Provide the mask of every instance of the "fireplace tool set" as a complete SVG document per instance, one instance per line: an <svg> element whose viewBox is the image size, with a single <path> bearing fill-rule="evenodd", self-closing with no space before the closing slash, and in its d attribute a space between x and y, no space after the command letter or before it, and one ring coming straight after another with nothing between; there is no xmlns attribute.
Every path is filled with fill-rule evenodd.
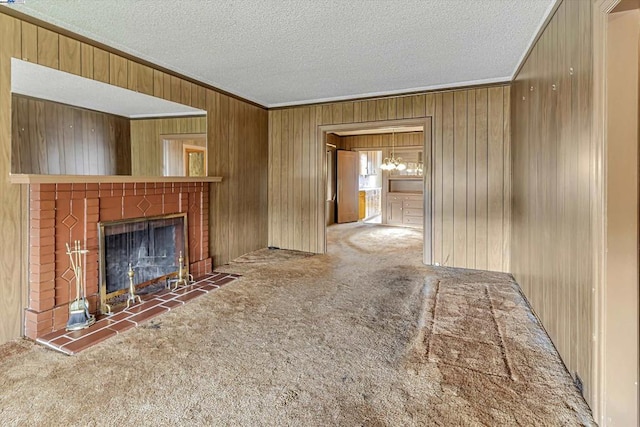
<svg viewBox="0 0 640 427"><path fill-rule="evenodd" d="M83 279L82 259L89 251L80 247L80 241L76 240L72 250L69 244L66 244L67 252L66 252L70 259L70 264L75 276L76 290L76 298L70 303L70 313L66 328L67 331L75 331L91 326L95 321L95 316L89 313L89 305L86 296L86 286ZM177 277L169 278L166 279L166 288L174 290L181 286L186 286L195 283L193 277L189 272L182 252L180 252ZM141 297L135 293L134 277L135 273L131 263L129 263L129 267L127 273L129 280L129 286L126 307L129 308L131 304L142 303ZM111 311L110 306L105 304L108 309L108 315Z"/></svg>
<svg viewBox="0 0 640 427"><path fill-rule="evenodd" d="M69 307L70 311L69 318L66 328L67 331L74 331L86 328L95 322L95 316L90 315L88 302L86 298L86 287L83 280L82 259L89 251L85 249L80 249L80 240L75 240L73 251L68 243L66 244L67 254L70 259L70 264L75 276L76 290L76 298L71 303Z"/></svg>

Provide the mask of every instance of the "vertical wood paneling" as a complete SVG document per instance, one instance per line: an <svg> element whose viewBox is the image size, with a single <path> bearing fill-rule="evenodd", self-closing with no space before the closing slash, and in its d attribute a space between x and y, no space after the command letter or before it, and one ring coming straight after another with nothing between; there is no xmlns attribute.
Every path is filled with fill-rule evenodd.
<svg viewBox="0 0 640 427"><path fill-rule="evenodd" d="M28 160L27 156L21 158L19 149L11 153L11 121L17 110L11 106L10 83L10 58L15 57L77 74L103 82L199 107L206 106L209 119L207 123L210 174L223 176L223 183L210 185L211 208L209 212L210 247L216 266L225 263L247 252L267 246L267 198L267 111L237 100L233 110L229 108L229 97L93 46L88 42L80 42L0 13L0 111L11 112L0 116L0 225L4 236L27 246L20 233L26 226L27 215L23 211L19 186L8 184L9 169ZM156 161L140 162L140 147L122 150L116 155L111 143L105 149L95 134L119 135L115 128L102 120L93 121L93 116L80 115L80 127L75 127L74 115L60 108L44 109L45 130L49 119L59 122L64 128L58 127L51 146L38 144L34 155L39 167L44 164L50 172L85 170L86 165L93 170L100 164L107 169L115 167L132 152L137 152L138 170L147 170ZM22 327L20 289L28 289L24 275L26 259L25 251L17 250L0 254L0 275L5 279L0 306L0 343L20 335ZM80 147L73 145L76 137L84 141ZM75 153L81 153L82 162L76 163ZM30 133L29 124L25 123L25 132ZM40 129L35 120L35 130Z"/></svg>
<svg viewBox="0 0 640 427"><path fill-rule="evenodd" d="M502 242L504 225L503 220L504 186L503 179L504 161L503 134L504 130L503 101L503 87L490 88L488 92L488 127L489 131L488 138L488 270L502 270L503 248Z"/></svg>
<svg viewBox="0 0 640 427"><path fill-rule="evenodd" d="M504 86L503 89L503 181L503 197L502 201L503 215L503 225L502 230L503 234L502 243L502 264L501 271L510 271L511 225L512 193L512 181L511 176L512 172L511 149L511 115L510 111L511 101L511 86Z"/></svg>
<svg viewBox="0 0 640 427"><path fill-rule="evenodd" d="M280 180L282 188L281 194L280 207L281 218L282 222L281 227L281 239L278 247L285 248L289 248L289 237L292 225L291 218L292 213L289 209L289 198L291 194L291 187L289 178L290 174L289 172L292 167L289 154L292 142L292 138L289 134L290 110L285 110L282 112L281 127L281 159Z"/></svg>
<svg viewBox="0 0 640 427"><path fill-rule="evenodd" d="M566 206L567 200L566 184L567 166L567 146L566 141L569 137L568 128L562 124L571 121L570 105L571 97L570 75L568 71L570 67L567 50L566 15L566 3L563 2L559 7L554 18L557 22L557 59L555 73L557 77L558 87L556 121L557 138L556 155L557 162L556 193L557 218L556 227L558 240L565 242L568 237L567 231L569 226ZM570 362L574 356L568 328L560 326L567 323L570 311L563 308L563 301L569 300L571 288L567 280L568 275L565 266L571 262L566 251L558 251L557 256L557 279L556 286L558 293L555 303L556 314L558 321L558 336L555 342L559 352ZM522 105L522 101L517 104ZM514 136L516 132L514 127Z"/></svg>
<svg viewBox="0 0 640 427"><path fill-rule="evenodd" d="M129 120L121 117L91 111L43 100L38 100L12 94L13 109L18 114L12 114L12 152L15 156L12 172L17 173L44 174L81 174L104 175L130 174L131 167L129 127ZM94 162L94 153L100 153L103 157L105 152L109 154L109 162ZM96 127L96 121L103 121L111 133L103 133L104 126Z"/></svg>
<svg viewBox="0 0 640 427"><path fill-rule="evenodd" d="M454 266L454 224L455 220L454 203L454 124L454 96L453 92L448 92L443 94L442 149L442 163L439 165L435 165L436 170L439 166L442 170L442 216L442 256L441 265Z"/></svg>
<svg viewBox="0 0 640 427"><path fill-rule="evenodd" d="M296 227L295 220L296 201L295 186L297 167L295 160L295 147L300 142L296 138L295 132L297 124L295 120L295 112L299 109L289 109L287 112L287 131L288 137L287 152L287 161L289 166L287 169L287 184L290 191L287 197L287 201L286 208L291 226L288 227L287 234L286 247L295 247L295 231Z"/></svg>
<svg viewBox="0 0 640 427"><path fill-rule="evenodd" d="M353 123L354 121L354 103L352 102L345 102L343 105L343 116L342 118L344 123Z"/></svg>
<svg viewBox="0 0 640 427"><path fill-rule="evenodd" d="M93 77L94 79L105 83L109 83L111 79L110 76L110 54L102 49L93 48Z"/></svg>
<svg viewBox="0 0 640 427"><path fill-rule="evenodd" d="M293 181L292 183L293 193L291 198L293 214L293 246L302 248L306 245L303 243L304 237L302 233L302 192L303 180L307 173L303 168L302 159L302 146L306 143L303 139L303 119L302 108L298 108L293 111ZM335 110L339 110L341 115L341 106Z"/></svg>
<svg viewBox="0 0 640 427"><path fill-rule="evenodd" d="M183 80L181 80L181 93L180 102L183 104L187 105L191 105L191 83Z"/></svg>
<svg viewBox="0 0 640 427"><path fill-rule="evenodd" d="M80 42L71 38L64 36L59 36L59 60L60 70L77 75L82 75L81 54L81 46Z"/></svg>
<svg viewBox="0 0 640 427"><path fill-rule="evenodd" d="M23 239L22 231L26 229L26 222L28 218L21 201L21 191L20 186L12 185L9 181L11 162L11 85L11 57L25 57L22 53L22 40L20 21L0 13L0 72L0 139L0 232L7 242L13 242L12 250L3 250L0 256L0 274L3 278L0 282L0 291L3 295L0 299L0 344L19 336L22 331L22 312L23 304L22 291L25 287L25 278L23 274L26 270L26 266L24 254L29 243Z"/></svg>
<svg viewBox="0 0 640 427"><path fill-rule="evenodd" d="M436 165L442 165L443 159L443 126L442 122L443 114L443 93L436 94L435 115L432 121L435 139L433 147L433 162L432 169L434 185L430 194L433 201L434 210L433 213L433 259L434 263L438 263L442 264L444 259L442 246L443 238L442 234L444 217L443 206L443 179L444 177L442 167L433 167Z"/></svg>
<svg viewBox="0 0 640 427"><path fill-rule="evenodd" d="M504 218L511 221L513 234L504 238L510 249L510 260L514 275L555 344L570 372L581 376L587 401L593 403L593 351L592 347L594 307L591 289L594 281L592 264L593 252L591 229L592 220L590 208L592 188L598 172L591 169L592 156L591 135L592 35L592 2L563 1L523 65L511 90L511 100L513 107L512 140L505 139L504 156L512 157L512 188L505 187L504 195L512 194L512 210L503 210Z"/></svg>
<svg viewBox="0 0 640 427"><path fill-rule="evenodd" d="M317 139L317 125L354 123L396 118L432 117L429 137L434 136L432 147L433 188L427 188L427 193L432 195L433 262L467 268L487 268L491 256L491 268L507 272L509 265L506 239L509 234L509 213L510 167L504 159L510 155L508 146L510 127L510 99L508 89L500 86L491 88L491 108L489 112L489 89L451 91L372 100L342 102L311 107L309 137L305 128L305 106L270 111L270 164L273 169L269 175L269 188L278 195L269 198L269 245L290 249L317 252L324 252L324 225L321 220L325 204L324 173L324 148ZM367 135L340 138L342 149L390 147L390 135ZM423 144L422 133L396 134L396 146L414 146ZM308 180L312 199L299 198L299 180ZM307 221L315 232L298 240L298 228L305 230ZM492 238L493 252L489 252L489 230L495 234ZM308 216L305 209L308 203L310 207ZM491 189L489 178L490 167L491 171Z"/></svg>
<svg viewBox="0 0 640 427"><path fill-rule="evenodd" d="M311 200L312 188L310 188L311 180L308 173L310 169L311 158L310 151L313 145L311 141L315 139L311 133L312 129L310 121L311 112L309 108L302 108L300 120L302 125L301 145L300 150L301 151L300 179L301 206L300 213L301 217L300 221L301 237L301 246L303 251L308 252L311 250L311 239L304 237L311 235L313 225L310 220L311 210L315 208L311 204Z"/></svg>
<svg viewBox="0 0 640 427"><path fill-rule="evenodd" d="M153 71L150 67L130 61L128 61L128 84L127 82L128 89L150 95L154 95L154 86Z"/></svg>
<svg viewBox="0 0 640 427"><path fill-rule="evenodd" d="M81 76L92 79L94 78L94 51L93 47L84 43L81 43Z"/></svg>
<svg viewBox="0 0 640 427"><path fill-rule="evenodd" d="M466 207L467 211L466 220L466 234L465 238L467 259L466 263L469 268L477 268L476 263L476 211L475 207L476 191L476 184L475 180L476 168L475 162L476 156L476 136L475 132L476 120L475 114L476 108L476 93L473 89L467 92L467 112L466 123L467 127L466 140L467 151L466 156L467 161L466 176L467 181L466 186ZM504 109L508 112L508 105Z"/></svg>
<svg viewBox="0 0 640 427"><path fill-rule="evenodd" d="M124 88L128 88L128 60L118 55L110 53L109 56L109 82L110 84Z"/></svg>
<svg viewBox="0 0 640 427"><path fill-rule="evenodd" d="M388 116L388 99L381 99L376 101L376 120L387 120Z"/></svg>
<svg viewBox="0 0 640 427"><path fill-rule="evenodd" d="M164 85L163 83L164 73L160 71L153 69L153 95L159 98L164 99ZM204 106L198 108L207 109L206 94L206 89L203 88L205 100L204 98Z"/></svg>
<svg viewBox="0 0 640 427"><path fill-rule="evenodd" d="M426 115L425 104L425 95L423 94L419 94L421 95L416 95L412 96L412 116L415 117L423 117Z"/></svg>
<svg viewBox="0 0 640 427"><path fill-rule="evenodd" d="M47 66L56 69L59 67L59 37L57 33L40 27L37 28L37 60L38 64Z"/></svg>
<svg viewBox="0 0 640 427"><path fill-rule="evenodd" d="M407 97L402 97L401 99L403 103L403 117L405 118L409 118L413 117L413 98L410 96L405 96Z"/></svg>
<svg viewBox="0 0 640 427"><path fill-rule="evenodd" d="M38 57L38 27L30 23L22 22L21 25L21 43L22 47L21 54L20 58L26 61L37 63Z"/></svg>
<svg viewBox="0 0 640 427"><path fill-rule="evenodd" d="M468 121L467 114L467 91L459 91L454 93L454 109L453 170L453 243L454 251L452 261L453 265L469 265L467 262L467 218L469 214L467 210L467 174L468 170L467 155L468 150L467 141L467 125Z"/></svg>
<svg viewBox="0 0 640 427"><path fill-rule="evenodd" d="M311 147L312 151L312 155L314 184L315 191L313 193L316 199L315 203L315 207L312 220L315 222L315 227L316 235L315 239L316 247L324 250L326 242L325 231L325 225L322 220L324 209L325 190L324 187L324 178L326 174L326 147L316 142L314 137L314 146ZM316 125L318 125L320 120L320 110L316 107Z"/></svg>
<svg viewBox="0 0 640 427"><path fill-rule="evenodd" d="M132 169L131 174L139 176L163 176L164 151L162 139L161 135L188 134L202 134L207 132L207 117L196 117L194 118L171 118L136 120L131 120L131 161Z"/></svg>
<svg viewBox="0 0 640 427"><path fill-rule="evenodd" d="M276 246L280 245L281 239L281 232L279 219L281 215L280 193L282 186L280 179L281 159L281 132L282 110L278 110L269 115L269 129L270 133L269 154L269 166L270 170L269 179L269 240L270 244Z"/></svg>
<svg viewBox="0 0 640 427"><path fill-rule="evenodd" d="M367 135L345 136L340 138L342 145L341 149L352 150L356 148L391 148L392 144L392 134L375 134L371 135ZM395 147L408 147L421 146L424 138L422 132L412 132L408 133L395 133Z"/></svg>

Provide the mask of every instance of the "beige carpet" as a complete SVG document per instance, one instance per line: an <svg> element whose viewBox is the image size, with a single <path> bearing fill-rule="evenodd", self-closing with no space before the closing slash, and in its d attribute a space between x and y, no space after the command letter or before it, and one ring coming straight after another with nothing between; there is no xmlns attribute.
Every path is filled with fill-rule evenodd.
<svg viewBox="0 0 640 427"><path fill-rule="evenodd" d="M0 425L125 425L410 426L414 425L457 426L537 425L542 426L594 425L591 415L550 343L508 275L475 271L425 267L421 263L421 231L354 224L329 228L329 254L322 256L266 249L245 256L223 269L245 275L232 284L71 358L22 340L0 348Z"/></svg>

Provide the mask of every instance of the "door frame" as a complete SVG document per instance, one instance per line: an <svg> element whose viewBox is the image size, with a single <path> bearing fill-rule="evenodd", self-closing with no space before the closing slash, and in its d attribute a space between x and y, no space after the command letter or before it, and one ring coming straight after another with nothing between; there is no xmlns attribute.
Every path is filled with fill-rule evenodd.
<svg viewBox="0 0 640 427"><path fill-rule="evenodd" d="M190 161L188 155L192 153L202 153L203 155L204 176L208 176L207 153L207 147L188 144L183 144L183 164L184 176L189 176L189 163Z"/></svg>
<svg viewBox="0 0 640 427"><path fill-rule="evenodd" d="M596 422L604 426L609 424L608 406L613 403L607 391L607 370L623 369L612 363L608 355L628 349L628 342L622 343L620 339L608 340L607 331L610 327L610 313L615 312L616 308L606 297L611 290L607 280L607 239L611 237L607 235L607 184L608 180L607 131L609 113L607 103L607 40L609 15L623 0L595 0L592 9L593 39L593 104L592 153L591 172L595 178L592 195L591 214L594 219L592 226L593 237L594 306L593 367L594 388L592 409ZM639 321L638 304L634 313L629 313L628 318ZM638 378L636 377L635 411L639 411L640 402L638 402L637 385ZM639 336L630 337L638 347ZM636 420L640 419L640 414L636 413ZM624 334L624 326L619 330Z"/></svg>
<svg viewBox="0 0 640 427"><path fill-rule="evenodd" d="M426 130L428 126L431 131L430 135L423 131L424 137L423 141L424 163L425 167L423 179L424 210L423 237L423 263L428 265L432 264L433 246L433 229L432 212L434 200L432 192L433 186L433 146L432 142L435 136L432 116L425 116L419 118L375 121L359 123L321 125L317 127L316 148L317 154L322 160L322 176L324 187L326 189L327 181L326 152L326 139L328 133L340 131L353 131L378 129L402 126L422 126ZM323 197L322 203L317 206L320 217L318 221L318 226L322 226L323 254L327 252L327 242L325 202Z"/></svg>

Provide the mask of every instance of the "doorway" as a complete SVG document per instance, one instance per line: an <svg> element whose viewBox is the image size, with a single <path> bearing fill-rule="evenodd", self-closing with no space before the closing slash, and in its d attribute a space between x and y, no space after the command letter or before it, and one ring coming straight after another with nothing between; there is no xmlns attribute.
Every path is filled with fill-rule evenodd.
<svg viewBox="0 0 640 427"><path fill-rule="evenodd" d="M163 149L163 176L207 176L207 141L206 134L173 134L171 135L160 135Z"/></svg>
<svg viewBox="0 0 640 427"><path fill-rule="evenodd" d="M355 124L331 125L320 126L318 139L326 147L335 148L336 152L349 151L356 153L355 173L360 175L357 179L357 193L348 193L355 198L349 199L358 206L358 214L355 220L365 224L383 224L422 229L423 241L423 262L430 265L432 261L432 223L431 219L432 205L431 190L432 186L431 167L432 134L431 117L424 118L383 121ZM332 161L327 157L325 161L325 184L328 188L324 236L326 240L326 226L330 226L331 208L329 185L334 178L338 188L340 179L339 170L334 176L334 171L331 167ZM408 159L400 170L382 171L379 166L385 158L398 158L403 150ZM394 147L392 140L396 131L411 134L413 146ZM374 143L354 145L341 143L341 138L368 135ZM339 216L339 193L335 200L336 220ZM333 157L333 151L328 148L322 152Z"/></svg>

